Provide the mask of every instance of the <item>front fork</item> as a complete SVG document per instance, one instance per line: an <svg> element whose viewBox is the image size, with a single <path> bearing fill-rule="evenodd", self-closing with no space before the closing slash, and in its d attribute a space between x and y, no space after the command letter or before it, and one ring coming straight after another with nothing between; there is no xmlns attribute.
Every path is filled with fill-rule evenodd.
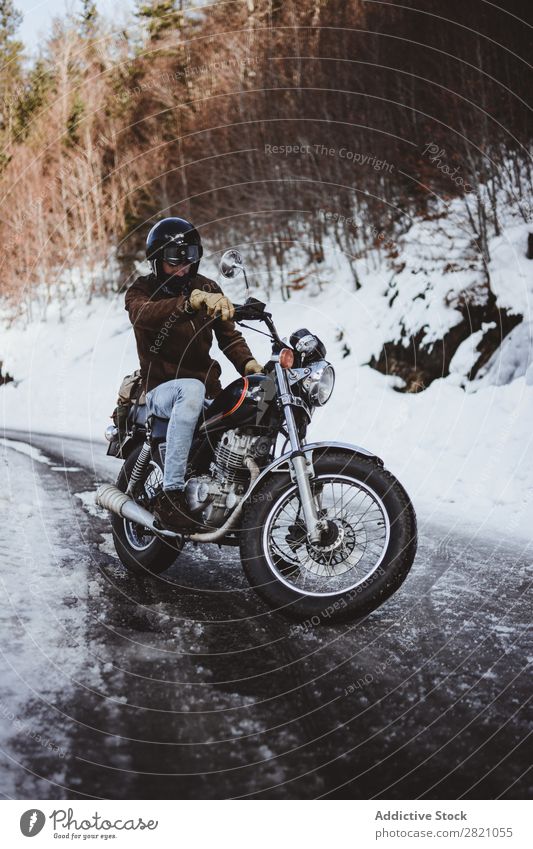
<svg viewBox="0 0 533 849"><path fill-rule="evenodd" d="M283 406L291 450L290 462L298 488L304 519L309 540L313 543L319 543L323 531L327 530L327 521L319 518L311 486L311 480L313 473L312 466L308 462L302 448L296 425L292 407L293 401L284 370L278 362L275 367L281 402Z"/></svg>

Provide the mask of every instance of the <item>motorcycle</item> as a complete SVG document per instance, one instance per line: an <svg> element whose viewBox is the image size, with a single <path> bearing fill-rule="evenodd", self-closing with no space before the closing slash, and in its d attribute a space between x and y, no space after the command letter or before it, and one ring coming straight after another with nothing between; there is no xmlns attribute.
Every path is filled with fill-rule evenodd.
<svg viewBox="0 0 533 849"><path fill-rule="evenodd" d="M219 271L229 280L243 273L247 294L244 304L235 305L234 321L250 329L257 329L245 322L262 322L272 342L272 355L263 373L236 379L205 407L197 425L189 457L185 491L189 509L199 521L198 531L180 534L159 526L150 508L162 485L168 420L147 415L146 406L138 403L130 409L125 428L107 427L108 454L124 460L116 485L106 484L97 489L96 503L110 511L115 549L124 566L135 573L157 575L172 566L186 542L238 546L244 571L251 586L270 607L296 621L329 622L357 619L378 607L399 588L412 566L417 546L415 511L404 488L376 455L362 447L340 442L306 442L306 434L315 409L328 403L334 389L335 373L320 339L305 327L294 332L288 342L281 340L266 304L252 297L241 255L233 249L222 256Z"/></svg>

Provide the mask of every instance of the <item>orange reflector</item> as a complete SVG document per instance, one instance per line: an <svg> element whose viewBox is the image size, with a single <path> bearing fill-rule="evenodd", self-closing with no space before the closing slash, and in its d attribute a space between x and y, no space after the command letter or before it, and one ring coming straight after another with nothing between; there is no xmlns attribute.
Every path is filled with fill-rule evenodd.
<svg viewBox="0 0 533 849"><path fill-rule="evenodd" d="M294 351L289 348L285 348L280 351L279 357L279 362L282 368L291 369L294 363Z"/></svg>

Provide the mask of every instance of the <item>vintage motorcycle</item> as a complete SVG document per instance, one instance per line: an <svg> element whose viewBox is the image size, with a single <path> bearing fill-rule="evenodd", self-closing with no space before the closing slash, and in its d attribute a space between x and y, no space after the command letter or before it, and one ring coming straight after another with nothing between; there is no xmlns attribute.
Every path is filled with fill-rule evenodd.
<svg viewBox="0 0 533 849"><path fill-rule="evenodd" d="M187 541L239 547L244 571L251 586L270 607L295 620L344 621L364 615L382 604L405 580L415 557L417 542L415 513L406 491L375 454L358 446L335 442L306 442L306 433L315 409L329 402L336 378L321 339L305 328L293 332L288 343L280 339L266 304L252 297L240 253L232 249L223 255L219 269L228 280L243 273L248 297L242 305L235 305L235 322L263 322L272 341L272 355L263 373L234 380L202 411L189 457L185 491L189 509L198 519L199 531L184 535L159 527L150 507L161 488L168 421L147 414L145 405L132 405L124 429L111 424L107 429L108 453L125 460L116 485L102 485L95 496L98 504L112 512L112 532L116 551L124 566L138 574L159 574L170 567Z"/></svg>

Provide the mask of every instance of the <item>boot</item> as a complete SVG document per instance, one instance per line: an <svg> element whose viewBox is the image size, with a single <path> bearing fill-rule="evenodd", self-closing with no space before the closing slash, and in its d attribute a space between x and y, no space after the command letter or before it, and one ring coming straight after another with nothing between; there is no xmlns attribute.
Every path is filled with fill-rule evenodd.
<svg viewBox="0 0 533 849"><path fill-rule="evenodd" d="M191 532L200 530L201 524L191 514L186 503L184 490L168 490L166 491L161 491L156 497L153 504L153 509L155 517L158 523L162 528L178 532Z"/></svg>

